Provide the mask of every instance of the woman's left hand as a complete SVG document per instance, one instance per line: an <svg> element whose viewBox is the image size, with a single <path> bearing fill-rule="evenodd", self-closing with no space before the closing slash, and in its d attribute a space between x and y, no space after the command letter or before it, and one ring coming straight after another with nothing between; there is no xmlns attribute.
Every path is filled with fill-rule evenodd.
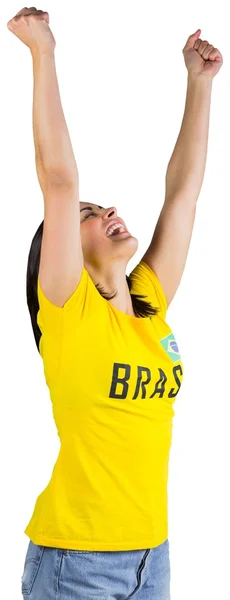
<svg viewBox="0 0 230 600"><path fill-rule="evenodd" d="M208 43L208 41L202 41L199 37L201 31L199 28L194 34L190 35L183 49L183 53L186 67L188 68L188 73L197 76L203 75L213 79L220 69L223 63L223 58L221 54L218 49Z"/></svg>

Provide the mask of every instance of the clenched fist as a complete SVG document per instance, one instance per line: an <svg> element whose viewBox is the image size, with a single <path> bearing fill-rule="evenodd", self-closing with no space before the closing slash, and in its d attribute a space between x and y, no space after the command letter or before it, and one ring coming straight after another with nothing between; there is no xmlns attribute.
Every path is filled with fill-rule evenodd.
<svg viewBox="0 0 230 600"><path fill-rule="evenodd" d="M37 10L34 6L29 8L24 8L17 13L7 24L8 29L26 45L28 46L32 53L36 51L54 50L56 43L54 37L49 26L49 13L41 10Z"/></svg>

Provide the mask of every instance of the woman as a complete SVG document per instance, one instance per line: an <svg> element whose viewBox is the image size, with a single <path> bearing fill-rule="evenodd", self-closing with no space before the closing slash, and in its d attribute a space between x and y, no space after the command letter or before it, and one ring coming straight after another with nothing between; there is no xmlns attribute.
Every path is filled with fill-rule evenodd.
<svg viewBox="0 0 230 600"><path fill-rule="evenodd" d="M186 105L181 131L167 170L165 202L149 248L128 278L125 273L127 263L136 252L138 243L117 214L115 207L106 208L79 201L79 177L60 100L54 57L55 41L49 26L49 14L33 7L23 9L8 23L8 27L31 51L34 77L33 126L37 174L44 198L45 216L32 241L27 269L27 297L36 344L43 360L45 376L53 406L53 412L61 443L59 454L49 484L37 499L33 514L24 532L30 537L22 579L22 595L33 600L128 600L170 600L170 570L167 513L167 491L168 463L172 430L173 406L183 378L183 368L176 340L164 317L181 279L191 238L197 201L202 183L206 158L212 81L223 61L219 51L199 38L200 30L189 37L183 51L188 77Z"/></svg>

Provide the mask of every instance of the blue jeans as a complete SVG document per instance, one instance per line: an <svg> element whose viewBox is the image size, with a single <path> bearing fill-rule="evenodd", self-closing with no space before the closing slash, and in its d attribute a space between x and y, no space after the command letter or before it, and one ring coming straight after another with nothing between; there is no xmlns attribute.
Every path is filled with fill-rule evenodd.
<svg viewBox="0 0 230 600"><path fill-rule="evenodd" d="M24 565L24 570L21 580L21 590L24 600L127 600L131 598L135 600L170 600L170 573L169 544L168 540L154 548L150 549L123 551L97 551L65 550L58 548L36 545L30 539Z"/></svg>

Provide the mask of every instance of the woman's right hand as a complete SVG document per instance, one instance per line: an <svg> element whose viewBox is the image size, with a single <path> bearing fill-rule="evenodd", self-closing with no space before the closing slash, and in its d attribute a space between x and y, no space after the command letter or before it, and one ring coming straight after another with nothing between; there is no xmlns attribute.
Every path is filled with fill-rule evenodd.
<svg viewBox="0 0 230 600"><path fill-rule="evenodd" d="M24 8L17 13L7 24L8 29L26 45L31 49L31 53L39 51L54 50L56 42L49 26L49 16L48 12L43 12L42 10L38 10L34 7L29 8Z"/></svg>

